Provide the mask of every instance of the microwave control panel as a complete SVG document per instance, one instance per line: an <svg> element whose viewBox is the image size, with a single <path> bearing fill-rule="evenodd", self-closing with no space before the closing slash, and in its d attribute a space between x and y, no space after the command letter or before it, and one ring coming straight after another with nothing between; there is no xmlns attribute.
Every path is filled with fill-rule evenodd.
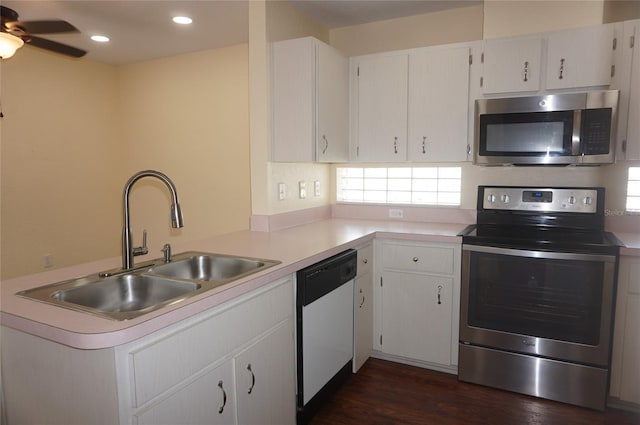
<svg viewBox="0 0 640 425"><path fill-rule="evenodd" d="M592 213L597 212L598 189L582 188L525 188L503 187L484 187L484 192L482 206L484 210L536 211L551 212Z"/></svg>

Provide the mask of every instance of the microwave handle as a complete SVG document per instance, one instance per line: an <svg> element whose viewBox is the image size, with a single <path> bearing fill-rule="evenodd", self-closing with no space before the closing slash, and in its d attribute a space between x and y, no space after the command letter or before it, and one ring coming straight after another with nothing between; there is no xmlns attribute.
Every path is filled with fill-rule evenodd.
<svg viewBox="0 0 640 425"><path fill-rule="evenodd" d="M571 142L571 153L574 157L580 155L581 151L580 147L581 141L581 126L582 110L574 110L573 117L572 144Z"/></svg>

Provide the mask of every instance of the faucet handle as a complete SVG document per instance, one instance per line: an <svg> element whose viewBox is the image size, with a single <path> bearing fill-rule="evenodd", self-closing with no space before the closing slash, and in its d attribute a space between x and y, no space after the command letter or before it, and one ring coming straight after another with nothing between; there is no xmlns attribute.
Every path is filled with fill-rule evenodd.
<svg viewBox="0 0 640 425"><path fill-rule="evenodd" d="M171 247L169 243L166 243L163 247L161 251L164 253L164 262L167 263L171 262Z"/></svg>
<svg viewBox="0 0 640 425"><path fill-rule="evenodd" d="M136 256L145 255L148 253L147 240L147 231L145 228L143 231L143 237L142 246L140 247L134 247L133 250L133 255Z"/></svg>

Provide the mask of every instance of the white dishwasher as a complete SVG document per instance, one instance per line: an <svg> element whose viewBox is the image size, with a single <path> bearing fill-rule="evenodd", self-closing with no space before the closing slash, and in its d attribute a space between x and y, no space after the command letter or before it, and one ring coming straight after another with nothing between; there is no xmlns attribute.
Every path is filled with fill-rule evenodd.
<svg viewBox="0 0 640 425"><path fill-rule="evenodd" d="M297 393L297 424L307 423L327 397L333 393L351 373L353 354L353 294L357 263L356 251L351 249L329 258L297 272L296 297L296 325Z"/></svg>

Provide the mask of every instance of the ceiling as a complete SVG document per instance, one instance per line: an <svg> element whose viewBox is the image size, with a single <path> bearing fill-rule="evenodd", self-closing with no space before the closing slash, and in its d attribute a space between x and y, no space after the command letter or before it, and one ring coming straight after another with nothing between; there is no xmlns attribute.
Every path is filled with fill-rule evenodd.
<svg viewBox="0 0 640 425"><path fill-rule="evenodd" d="M23 21L47 19L63 19L77 27L81 33L39 35L42 37L86 50L88 59L117 65L248 42L248 4L248 0L138 0L134 1L110 0L1 0L2 5L15 10ZM479 1L445 0L373 0L291 0L291 4L305 14L329 28L334 28L432 12L482 3ZM188 26L175 25L170 18L176 15L186 15L193 18L193 24ZM96 34L107 35L112 40L108 43L95 43L88 38Z"/></svg>

